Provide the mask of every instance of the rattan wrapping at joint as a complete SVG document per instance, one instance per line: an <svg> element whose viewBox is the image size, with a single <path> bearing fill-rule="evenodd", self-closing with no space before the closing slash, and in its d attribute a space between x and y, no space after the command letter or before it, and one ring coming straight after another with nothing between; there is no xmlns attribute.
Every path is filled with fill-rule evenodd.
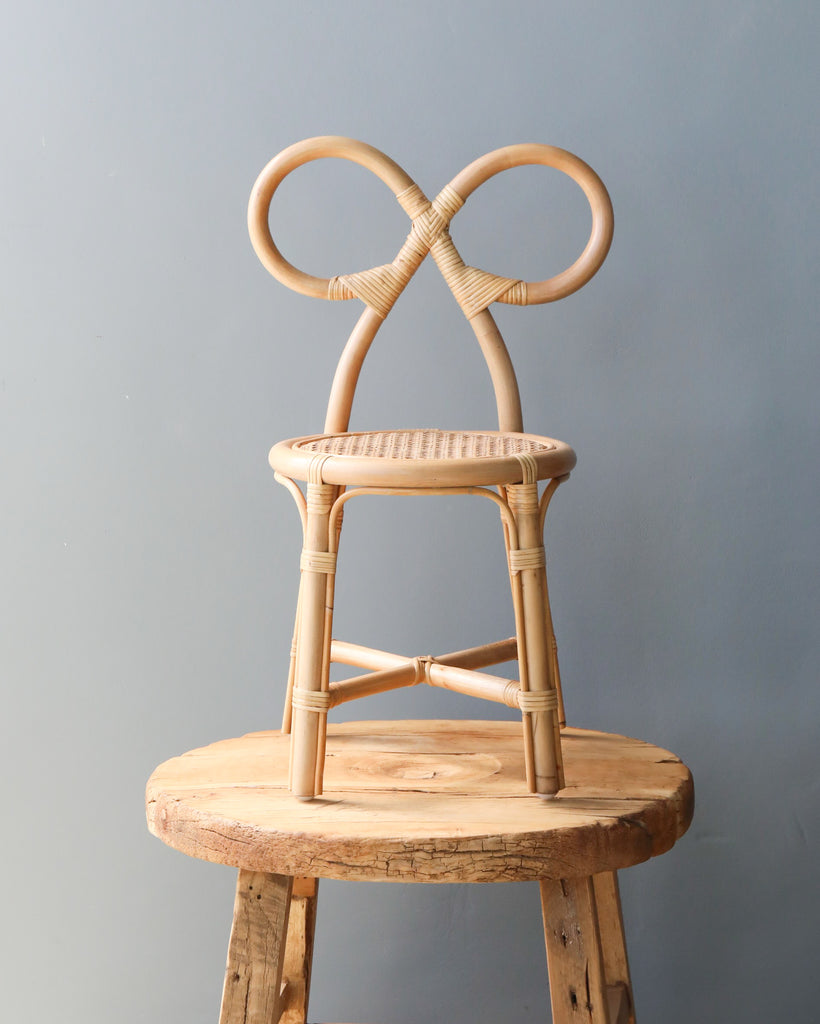
<svg viewBox="0 0 820 1024"><path fill-rule="evenodd" d="M300 557L300 570L304 572L312 572L324 574L335 574L336 570L337 556L335 552L327 552L303 550Z"/></svg>
<svg viewBox="0 0 820 1024"><path fill-rule="evenodd" d="M546 566L545 553L545 549L542 545L534 548L513 550L509 551L509 563L511 573L517 573L527 569L537 569Z"/></svg>
<svg viewBox="0 0 820 1024"><path fill-rule="evenodd" d="M557 710L558 704L558 697L556 689L550 690L538 691L526 691L520 690L518 694L518 703L522 712L530 713L539 712L547 712Z"/></svg>
<svg viewBox="0 0 820 1024"><path fill-rule="evenodd" d="M331 706L331 694L324 691L312 691L296 687L292 690L292 704L293 708L299 710L310 711L321 714L326 714Z"/></svg>

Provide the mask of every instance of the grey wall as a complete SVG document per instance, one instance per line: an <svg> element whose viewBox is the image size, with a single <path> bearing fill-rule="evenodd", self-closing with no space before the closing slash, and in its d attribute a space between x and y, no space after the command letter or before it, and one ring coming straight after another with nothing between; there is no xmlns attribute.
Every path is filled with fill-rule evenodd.
<svg viewBox="0 0 820 1024"><path fill-rule="evenodd" d="M818 930L817 444L817 5L806 3L465 3L87 3L21 3L7 13L0 48L3 156L0 160L3 766L3 1019L23 1022L197 1022L216 1018L232 900L233 872L174 854L145 833L141 789L154 764L182 750L278 721L298 570L297 515L265 464L270 442L321 427L325 394L301 376L306 363L325 382L356 310L290 295L261 270L245 237L244 204L256 173L279 148L315 133L351 134L386 150L432 192L478 154L512 141L541 140L574 150L601 172L616 205L616 240L605 268L585 291L553 307L499 310L522 381L527 426L573 443L580 466L554 504L549 531L553 600L572 722L642 736L679 752L695 772L699 806L691 832L669 856L623 873L623 886L638 1006L644 1023L814 1021ZM323 888L312 1019L475 1022L547 1019L537 893L533 886L400 888L327 883ZM338 634L407 651L443 649L506 635L511 625L495 511L479 502L458 530L455 505L374 500L351 510L340 573ZM467 328L432 267L422 270L367 367L354 425L487 425L493 420L488 380ZM361 170L326 161L289 182L276 227L291 258L324 276L392 259L407 222L385 189ZM521 170L487 185L453 224L458 245L479 266L532 279L560 270L588 229L584 204L558 175ZM374 717L490 714L465 699L411 691L355 708ZM388 517L402 528L394 582L386 570Z"/></svg>

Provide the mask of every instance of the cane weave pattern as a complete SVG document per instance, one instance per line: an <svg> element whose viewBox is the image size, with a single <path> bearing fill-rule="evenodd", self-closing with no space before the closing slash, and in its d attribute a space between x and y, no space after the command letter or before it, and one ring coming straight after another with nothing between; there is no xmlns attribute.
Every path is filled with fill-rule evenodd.
<svg viewBox="0 0 820 1024"><path fill-rule="evenodd" d="M467 431L449 431L433 429L408 430L380 431L329 436L297 443L294 449L336 456L352 456L408 460L435 460L502 457L523 455L554 450L554 445L508 434L491 434Z"/></svg>

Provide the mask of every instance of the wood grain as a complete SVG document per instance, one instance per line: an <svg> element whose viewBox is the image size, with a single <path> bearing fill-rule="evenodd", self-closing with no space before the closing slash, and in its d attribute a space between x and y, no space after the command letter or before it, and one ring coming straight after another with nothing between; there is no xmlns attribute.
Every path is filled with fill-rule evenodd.
<svg viewBox="0 0 820 1024"><path fill-rule="evenodd" d="M544 881L540 885L548 963L553 1024L609 1024L609 1003L594 889L591 877L573 880Z"/></svg>
<svg viewBox="0 0 820 1024"><path fill-rule="evenodd" d="M306 1024L312 966L312 959L317 907L318 881L313 878L296 878L293 886L283 969L282 1002L280 1024Z"/></svg>
<svg viewBox="0 0 820 1024"><path fill-rule="evenodd" d="M635 1024L634 1007L631 980L626 946L618 880L615 871L592 876L602 947L605 976L613 998L617 998L617 1013L611 1013L611 1024Z"/></svg>
<svg viewBox="0 0 820 1024"><path fill-rule="evenodd" d="M637 863L667 851L688 828L694 806L691 773L673 754L649 744L605 733L568 729L563 732L566 785L551 802L526 794L520 724L513 722L405 722L334 723L328 729L325 797L306 803L295 801L287 792L289 738L278 732L255 733L195 750L167 762L156 769L147 786L147 811L150 830L169 845L194 857L253 870L293 875L356 880L427 882L513 881L587 876Z"/></svg>
<svg viewBox="0 0 820 1024"><path fill-rule="evenodd" d="M279 1020L283 950L291 898L292 878L268 873L239 870L233 921L225 977L219 1024L269 1024Z"/></svg>

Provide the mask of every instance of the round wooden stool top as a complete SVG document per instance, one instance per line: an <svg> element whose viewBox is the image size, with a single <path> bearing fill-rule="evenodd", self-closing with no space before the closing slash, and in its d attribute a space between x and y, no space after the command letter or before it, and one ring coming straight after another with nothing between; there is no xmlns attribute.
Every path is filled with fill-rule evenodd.
<svg viewBox="0 0 820 1024"><path fill-rule="evenodd" d="M155 770L147 786L148 828L168 845L197 858L255 871L350 880L418 882L488 882L581 877L630 866L668 851L687 829L694 809L691 773L676 756L653 745L611 734L575 729L562 732L566 786L554 799L544 800L526 792L520 722L380 721L329 725L324 795L304 803L287 793L289 737L273 730L221 741L167 761Z"/></svg>

